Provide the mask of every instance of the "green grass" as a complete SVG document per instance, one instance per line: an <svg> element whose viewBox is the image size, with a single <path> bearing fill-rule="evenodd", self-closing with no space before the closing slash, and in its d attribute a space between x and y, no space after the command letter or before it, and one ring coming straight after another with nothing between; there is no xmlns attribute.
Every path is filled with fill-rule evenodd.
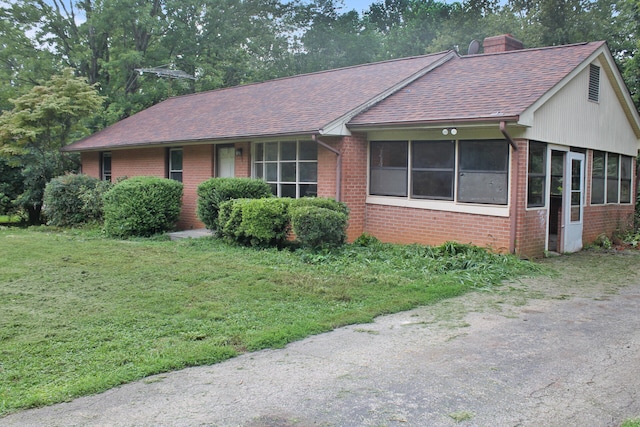
<svg viewBox="0 0 640 427"><path fill-rule="evenodd" d="M16 215L0 215L0 224L6 224L4 225L14 224L18 224L21 220L20 216Z"/></svg>
<svg viewBox="0 0 640 427"><path fill-rule="evenodd" d="M640 418L637 418L633 419L629 419L622 423L621 427L640 427Z"/></svg>
<svg viewBox="0 0 640 427"><path fill-rule="evenodd" d="M259 250L229 246L210 238L173 242L160 239L119 241L107 239L94 231L61 231L45 227L33 229L0 229L0 416L20 409L50 404L101 391L149 375L191 366L216 363L247 351L284 346L289 342L343 325L370 321L379 314L395 312L459 295L473 289L486 288L508 277L539 272L540 268L510 256L496 256L467 246L447 245L437 248L372 244L368 247L349 245L337 252L323 253Z"/></svg>

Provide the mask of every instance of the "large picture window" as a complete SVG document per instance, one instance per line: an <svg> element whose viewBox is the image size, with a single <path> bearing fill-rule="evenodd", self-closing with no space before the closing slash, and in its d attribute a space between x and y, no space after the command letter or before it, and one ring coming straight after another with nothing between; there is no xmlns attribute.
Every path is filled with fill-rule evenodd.
<svg viewBox="0 0 640 427"><path fill-rule="evenodd" d="M533 141L529 143L528 166L527 207L544 207L546 199L545 195L546 193L547 148L546 144Z"/></svg>
<svg viewBox="0 0 640 427"><path fill-rule="evenodd" d="M259 143L254 144L254 176L264 180L271 185L273 194L282 197L296 198L317 195L317 144L312 141L282 141Z"/></svg>
<svg viewBox="0 0 640 427"><path fill-rule="evenodd" d="M426 199L445 200L472 203L507 205L508 185L509 146L506 140L482 140L480 141L440 141L371 141L370 146L370 176L369 195L408 197L415 199Z"/></svg>
<svg viewBox="0 0 640 427"><path fill-rule="evenodd" d="M591 184L591 204L595 205L607 203L611 204L620 203L631 203L632 197L632 191L633 161L632 157L600 151L594 151L593 154Z"/></svg>

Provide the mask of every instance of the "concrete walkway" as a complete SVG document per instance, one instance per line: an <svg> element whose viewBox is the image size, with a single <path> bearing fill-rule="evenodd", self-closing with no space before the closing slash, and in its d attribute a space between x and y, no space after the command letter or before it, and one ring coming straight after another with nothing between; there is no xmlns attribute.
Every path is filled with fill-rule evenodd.
<svg viewBox="0 0 640 427"><path fill-rule="evenodd" d="M624 419L640 417L640 281L624 286L597 285L589 287L571 283L567 275L550 281L538 278L507 286L504 292L476 292L432 306L378 318L374 323L347 327L296 342L283 349L246 354L223 363L158 375L96 395L49 407L20 412L0 419L0 426L247 426L251 427L324 426L619 426ZM544 294L542 299L531 299L531 295Z"/></svg>
<svg viewBox="0 0 640 427"><path fill-rule="evenodd" d="M211 231L207 229L194 229L190 230L186 230L168 233L168 234L172 240L176 240L188 238L192 238L209 237L213 235Z"/></svg>

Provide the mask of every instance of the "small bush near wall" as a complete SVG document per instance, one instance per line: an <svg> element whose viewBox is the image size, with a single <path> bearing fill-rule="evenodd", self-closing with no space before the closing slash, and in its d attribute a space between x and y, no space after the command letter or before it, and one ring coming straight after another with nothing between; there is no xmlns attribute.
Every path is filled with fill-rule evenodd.
<svg viewBox="0 0 640 427"><path fill-rule="evenodd" d="M212 178L201 183L197 189L198 200L197 205L197 213L198 217L205 225L209 229L214 230L218 230L218 217L220 204L228 200L237 199L249 198L253 199L258 198L272 197L271 187L264 181L259 179L243 178Z"/></svg>
<svg viewBox="0 0 640 427"><path fill-rule="evenodd" d="M344 244L346 238L347 214L343 212L313 205L302 205L291 208L290 213L292 227L297 239L303 247L313 248L336 247Z"/></svg>
<svg viewBox="0 0 640 427"><path fill-rule="evenodd" d="M135 236L147 237L156 234L172 230L179 218L183 188L183 184L175 180L153 177L132 177L117 184L105 194L104 201L105 220L104 229L107 234L113 237L125 238Z"/></svg>
<svg viewBox="0 0 640 427"><path fill-rule="evenodd" d="M81 174L69 174L52 179L45 187L44 198L45 213L49 224L62 227L76 226L93 222L100 222L103 217L103 196L111 187L111 183Z"/></svg>
<svg viewBox="0 0 640 427"><path fill-rule="evenodd" d="M291 204L292 208L294 207L307 206L313 206L339 212L343 214L348 216L349 210L346 204L342 202L338 202L333 199L317 197L303 197L305 198L293 199L291 200Z"/></svg>
<svg viewBox="0 0 640 427"><path fill-rule="evenodd" d="M286 242L289 229L289 216L288 211L290 199L280 198L264 198L260 199L235 199L224 202L220 205L219 220L219 232L223 238L245 245L265 247L270 246L282 247Z"/></svg>

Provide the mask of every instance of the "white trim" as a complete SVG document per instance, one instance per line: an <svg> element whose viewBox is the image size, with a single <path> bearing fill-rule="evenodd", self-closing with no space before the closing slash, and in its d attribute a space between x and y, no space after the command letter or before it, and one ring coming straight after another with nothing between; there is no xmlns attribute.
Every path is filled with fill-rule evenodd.
<svg viewBox="0 0 640 427"><path fill-rule="evenodd" d="M510 210L509 205L485 205L447 201L420 199L411 199L403 197L377 196L368 195L366 200L366 204L380 205L429 210L458 213L502 217L509 217Z"/></svg>

